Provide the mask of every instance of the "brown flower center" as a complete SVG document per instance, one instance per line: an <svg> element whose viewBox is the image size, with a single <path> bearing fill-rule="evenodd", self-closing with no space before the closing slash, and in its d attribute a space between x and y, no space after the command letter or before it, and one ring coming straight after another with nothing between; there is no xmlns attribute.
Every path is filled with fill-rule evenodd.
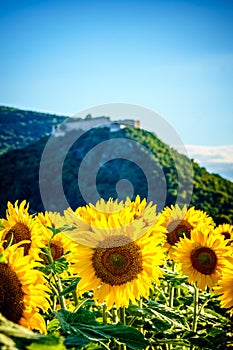
<svg viewBox="0 0 233 350"><path fill-rule="evenodd" d="M193 268L197 270L199 272L205 275L211 275L214 271L217 264L217 257L215 253L212 249L205 247L200 247L202 248L197 248L192 251L191 254L191 260Z"/></svg>
<svg viewBox="0 0 233 350"><path fill-rule="evenodd" d="M63 256L64 252L64 250L62 246L59 242L51 242L50 247L51 253L53 260L55 260ZM50 264L49 260L46 253L40 253L39 255L42 260L43 258L43 260L46 265Z"/></svg>
<svg viewBox="0 0 233 350"><path fill-rule="evenodd" d="M231 237L230 233L228 232L222 232L222 236L223 235L225 240L229 240Z"/></svg>
<svg viewBox="0 0 233 350"><path fill-rule="evenodd" d="M63 256L64 252L63 248L61 244L58 243L60 242L52 242L50 246L51 253L53 258L53 260L55 260Z"/></svg>
<svg viewBox="0 0 233 350"><path fill-rule="evenodd" d="M13 237L12 244L16 244L22 241L23 240L31 240L31 233L29 229L25 224L21 223L16 223L15 225L11 227L9 231L6 233L5 240L6 240L3 245L4 248L6 248L9 244ZM31 243L25 243L21 246L24 247L24 254L27 255L31 246Z"/></svg>
<svg viewBox="0 0 233 350"><path fill-rule="evenodd" d="M0 311L4 317L13 322L18 323L21 318L23 314L24 306L23 300L24 294L22 290L22 286L15 272L6 264L0 262Z"/></svg>
<svg viewBox="0 0 233 350"><path fill-rule="evenodd" d="M117 285L121 285L128 282L134 280L143 269L142 266L142 256L140 248L135 242L129 241L128 237L119 236L107 238L107 239L101 243L101 247L97 247L92 257L92 264L95 271L96 276L102 280L103 282L112 286ZM126 243L120 246L116 246L116 240ZM110 243L111 239L113 244L108 248L103 248Z"/></svg>
<svg viewBox="0 0 233 350"><path fill-rule="evenodd" d="M175 245L179 240L185 236L185 237L190 238L190 233L193 227L187 221L183 220L182 221L178 220L175 220L168 224L167 230L168 230L167 236L167 240L170 245Z"/></svg>

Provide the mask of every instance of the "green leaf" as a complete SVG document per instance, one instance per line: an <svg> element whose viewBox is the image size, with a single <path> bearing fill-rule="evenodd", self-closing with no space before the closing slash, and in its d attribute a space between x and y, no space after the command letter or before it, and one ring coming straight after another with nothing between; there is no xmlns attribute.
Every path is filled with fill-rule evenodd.
<svg viewBox="0 0 233 350"><path fill-rule="evenodd" d="M129 313L133 316L137 316L137 320L134 322L134 326L136 323L138 326L138 318L141 317L141 326L142 326L147 330L153 330L157 332L162 332L171 328L172 324L173 324L172 321L168 322L168 321L164 319L164 316L160 317L155 316L148 308L142 308L135 305L131 304L128 309Z"/></svg>
<svg viewBox="0 0 233 350"><path fill-rule="evenodd" d="M59 328L59 322L57 318L54 319L50 320L52 321L49 321L47 328L47 332L50 333L54 332L55 331Z"/></svg>
<svg viewBox="0 0 233 350"><path fill-rule="evenodd" d="M54 273L60 274L67 270L69 268L69 264L66 259L65 257L61 257L57 259L56 259L52 265L51 263L51 268L52 268Z"/></svg>
<svg viewBox="0 0 233 350"><path fill-rule="evenodd" d="M154 318L150 320L149 319L149 324L153 325L152 326L152 329L156 331L157 332L163 332L171 328L172 325L166 321L155 318Z"/></svg>
<svg viewBox="0 0 233 350"><path fill-rule="evenodd" d="M75 280L73 281L65 288L63 290L60 294L60 296L66 296L70 293L76 290L76 287L79 282L82 279L80 278L75 278Z"/></svg>
<svg viewBox="0 0 233 350"><path fill-rule="evenodd" d="M55 313L55 314L59 321L62 330L68 337L65 342L66 345L68 340L69 345L70 345L77 341L78 346L87 341L83 339L87 339L90 342L96 342L101 341L106 342L113 338L118 340L119 342L126 343L127 346L132 349L139 350L145 348L149 344L147 340L145 340L143 335L136 329L132 327L120 324L114 325L104 325L96 321L95 314L83 308L79 308L74 314L68 311L62 309Z"/></svg>
<svg viewBox="0 0 233 350"><path fill-rule="evenodd" d="M53 336L48 336L46 337L40 338L38 341L34 342L30 345L27 348L30 350L65 350L66 348L61 339L62 338L60 338Z"/></svg>
<svg viewBox="0 0 233 350"><path fill-rule="evenodd" d="M207 339L202 337L198 337L196 336L194 337L189 339L190 343L197 346L198 347L202 349L212 349L212 346L210 345L214 345Z"/></svg>
<svg viewBox="0 0 233 350"><path fill-rule="evenodd" d="M149 300L148 303L150 307L151 308L147 308L148 314L151 314L155 316L159 319L167 322L174 326L174 327L184 329L189 329L189 326L185 317L179 311L179 313L175 310L165 305Z"/></svg>
<svg viewBox="0 0 233 350"><path fill-rule="evenodd" d="M18 338L22 338L31 340L35 340L39 339L40 335L38 333L34 333L21 326L14 323L8 320L3 316L0 313L0 333L10 337Z"/></svg>
<svg viewBox="0 0 233 350"><path fill-rule="evenodd" d="M75 312L70 312L66 310L62 309L55 313L55 314L59 321L61 325L61 329L63 324L78 325L78 324L83 325L96 325L100 324L96 321L95 314L91 312L84 308L80 308Z"/></svg>
<svg viewBox="0 0 233 350"><path fill-rule="evenodd" d="M90 340L83 336L74 335L70 335L65 338L64 343L67 347L75 347L75 349L81 349L85 346L90 343Z"/></svg>
<svg viewBox="0 0 233 350"><path fill-rule="evenodd" d="M91 341L97 341L95 342L102 341L106 341L110 339L112 337L107 334L106 334L102 328L102 326L83 325L79 325L76 329L78 329L78 332L82 335L87 338Z"/></svg>
<svg viewBox="0 0 233 350"><path fill-rule="evenodd" d="M121 342L126 344L129 348L137 350L144 349L145 347L149 345L149 343L144 337L141 332L140 332L136 329L132 327L123 325L122 324L118 324L116 325L104 325L101 327L102 331L112 337L117 339Z"/></svg>
<svg viewBox="0 0 233 350"><path fill-rule="evenodd" d="M57 312L55 314L59 322L61 329L65 335L69 334L73 334L77 333L82 334L77 330L79 329L75 329L65 318L62 314L62 312ZM58 310L63 312L66 310Z"/></svg>
<svg viewBox="0 0 233 350"><path fill-rule="evenodd" d="M171 283L174 286L178 286L180 287L183 283L187 282L187 277L185 277L174 271L163 269L162 268L163 272L163 278L167 283Z"/></svg>
<svg viewBox="0 0 233 350"><path fill-rule="evenodd" d="M57 232L56 228L48 226L45 226L50 230L51 230L53 234L51 240L57 233Z"/></svg>
<svg viewBox="0 0 233 350"><path fill-rule="evenodd" d="M205 308L204 313L200 315L200 318L203 318L201 317L208 319L208 322L212 322L211 321L214 323L215 322L225 324L227 324L229 320L225 317L211 309L209 309Z"/></svg>
<svg viewBox="0 0 233 350"><path fill-rule="evenodd" d="M7 346L6 349L12 349L10 350L19 349L40 350L40 349L44 350L48 349L49 350L65 350L65 347L63 343L62 338L52 335L44 335L30 331L27 329L6 319L0 313L0 344Z"/></svg>
<svg viewBox="0 0 233 350"><path fill-rule="evenodd" d="M128 308L129 313L133 316L144 317L148 315L148 310L145 308L143 308L133 304L130 304Z"/></svg>
<svg viewBox="0 0 233 350"><path fill-rule="evenodd" d="M65 257L61 257L57 259L52 263L47 265L39 269L44 273L44 274L49 275L51 272L55 274L60 274L67 270L69 268L69 264L66 259Z"/></svg>
<svg viewBox="0 0 233 350"><path fill-rule="evenodd" d="M10 338L4 334L0 334L0 346L1 350L3 348L13 350L17 350L17 348L15 342Z"/></svg>
<svg viewBox="0 0 233 350"><path fill-rule="evenodd" d="M207 334L211 336L212 337L219 336L223 334L224 333L225 335L225 332L223 330L216 327L212 327L209 329L207 329Z"/></svg>
<svg viewBox="0 0 233 350"><path fill-rule="evenodd" d="M85 350L96 350L101 349L103 350L103 345L101 344L93 343L89 343L85 348Z"/></svg>
<svg viewBox="0 0 233 350"><path fill-rule="evenodd" d="M187 339L195 336L197 334L195 332L191 331L185 331L182 336L182 338Z"/></svg>

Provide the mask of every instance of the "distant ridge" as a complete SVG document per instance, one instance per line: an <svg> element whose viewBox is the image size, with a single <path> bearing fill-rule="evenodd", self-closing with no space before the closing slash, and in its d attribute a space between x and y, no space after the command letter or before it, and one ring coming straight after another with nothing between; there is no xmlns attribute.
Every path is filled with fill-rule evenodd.
<svg viewBox="0 0 233 350"><path fill-rule="evenodd" d="M51 133L52 127L61 123L68 117L38 112L22 110L10 107L0 106L0 126L1 130L0 135L0 155L12 150L25 147L26 146L33 143L38 140L43 136L49 135Z"/></svg>
<svg viewBox="0 0 233 350"><path fill-rule="evenodd" d="M53 126L62 123L67 117L24 111L6 107L0 107L1 140L0 173L0 215L5 216L7 201L26 200L30 202L30 207L33 212L43 211L44 209L40 194L39 179L39 169L42 154ZM76 130L71 131L62 138L55 138L54 142L58 150L56 157L50 160L45 166L49 176L54 179L50 184L50 190L55 192L59 175L55 165L60 162L65 142L69 142L70 133L76 133L77 141L73 145L66 156L63 168L62 178L65 194L72 208L87 204L80 192L77 181L77 176L80 164L90 150L105 141L118 138L137 141L139 152L145 152L145 159L149 153L148 169L152 169L152 182L158 199L157 203L160 203L160 190L162 186L159 167L163 169L167 190L166 205L170 205L176 202L178 183L176 167L170 152L170 147L162 142L156 135L144 130L131 127L127 127L112 133L109 128L94 128L80 136L80 131ZM233 192L233 183L224 179L220 176L209 174L204 167L200 167L196 162L192 161L194 176L193 189L191 202L196 208L204 210L213 217L216 223L233 222L233 206L232 202ZM97 188L100 196L106 199L110 197L117 198L116 185L121 179L126 179L133 184L134 196L138 194L142 197L147 197L147 185L145 176L141 170L130 161L130 153L127 157L128 150L123 142L119 142L116 147L126 153L126 159L114 159L106 163L104 151L100 163L100 169L96 177ZM182 170L179 181L184 185L182 195L184 203L189 190L185 185L187 178L186 168L189 161L187 157L175 151L173 154L176 162ZM84 185L90 190L90 174L87 172ZM56 204L51 203L51 210L57 210Z"/></svg>

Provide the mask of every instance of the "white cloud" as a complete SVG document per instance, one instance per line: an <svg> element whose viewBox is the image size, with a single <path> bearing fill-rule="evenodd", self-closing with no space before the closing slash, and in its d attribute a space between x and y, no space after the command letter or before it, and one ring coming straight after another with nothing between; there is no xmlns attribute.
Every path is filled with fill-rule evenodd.
<svg viewBox="0 0 233 350"><path fill-rule="evenodd" d="M200 166L204 166L207 170L212 173L216 173L229 180L233 181L233 145L215 146L190 145L189 145L184 145L190 158L194 159ZM178 147L175 148L182 153L182 149Z"/></svg>

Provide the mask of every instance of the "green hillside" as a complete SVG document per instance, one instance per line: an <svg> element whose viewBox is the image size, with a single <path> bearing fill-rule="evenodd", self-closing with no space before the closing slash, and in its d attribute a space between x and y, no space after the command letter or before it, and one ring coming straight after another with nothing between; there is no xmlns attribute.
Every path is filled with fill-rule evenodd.
<svg viewBox="0 0 233 350"><path fill-rule="evenodd" d="M44 210L40 192L42 188L46 202L46 209L55 210L64 210L63 200L57 191L61 178L66 199L72 208L86 204L86 194L94 196L96 188L100 196L106 199L110 197L123 199L129 192L129 188L122 186L119 191L118 185L120 180L127 180L131 183L133 197L139 194L142 198L152 194L152 199L158 206L159 211L164 205L169 205L177 201L177 194L179 193L179 203L185 203L191 195L191 204L206 211L213 217L216 223L225 222L233 223L233 209L232 205L233 183L224 179L217 175L210 174L203 168L199 167L197 163L192 162L194 173L193 190L188 181L190 160L172 149L157 138L155 134L140 129L126 128L113 133L107 128L97 128L83 134L79 131L72 131L63 137L50 138L50 151L46 145L50 136L45 136L21 149L12 150L0 156L0 189L1 199L0 216L4 215L7 202L26 199L30 202L31 210L35 212ZM41 136L45 134L46 127L50 128L55 119L63 121L62 117L48 116L50 121L47 126L47 117L34 113L40 127ZM80 190L78 179L79 166L84 163L86 167ZM31 122L24 125L26 135L32 134L31 142L38 137L31 129ZM41 164L41 159L45 146L48 155ZM43 173L39 184L39 171L42 167ZM13 148L13 140L6 145ZM69 148L72 139L76 141ZM63 163L62 174L59 167ZM96 169L96 177L93 178L93 173ZM108 141L108 147L103 143ZM14 125L16 130L20 126ZM15 124L19 122L15 118ZM179 168L179 179L177 172Z"/></svg>
<svg viewBox="0 0 233 350"><path fill-rule="evenodd" d="M224 222L233 223L233 207L232 203L233 187L233 183L216 174L210 174L204 167L200 167L196 162L192 160L193 174L193 184L191 204L195 206L197 209L201 209L205 211L214 218L217 223ZM130 137L136 139L139 137L145 145L151 149L153 153L158 155L159 161L167 175L166 177L168 185L168 191L173 192L177 181L172 164L172 160L169 154L166 150L167 146L157 139L156 136L143 130L134 130L136 129L130 131ZM185 183L187 174L186 175L187 163L187 157L173 150L172 154L173 158L181 171L181 183ZM170 202L174 202L175 196L173 195Z"/></svg>
<svg viewBox="0 0 233 350"><path fill-rule="evenodd" d="M0 126L1 130L0 137L0 155L14 149L22 148L28 145L33 143L42 137L42 136L50 134L53 126L58 124L65 120L67 117L35 112L0 106Z"/></svg>

